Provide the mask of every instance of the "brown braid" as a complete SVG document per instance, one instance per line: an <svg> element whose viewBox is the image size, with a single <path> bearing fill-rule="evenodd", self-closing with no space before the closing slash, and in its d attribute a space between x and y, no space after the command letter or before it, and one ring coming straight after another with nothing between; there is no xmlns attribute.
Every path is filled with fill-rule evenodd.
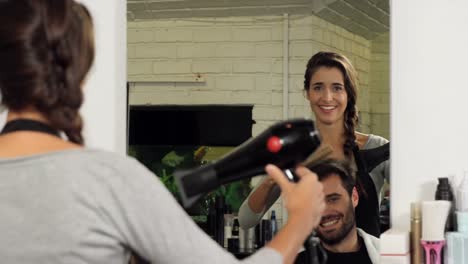
<svg viewBox="0 0 468 264"><path fill-rule="evenodd" d="M4 0L0 4L0 88L3 96L2 101L10 110L20 111L28 107L33 107L45 115L54 128L64 132L70 141L79 144L83 144L84 140L81 134L82 126L82 120L79 113L79 109L83 101L81 85L92 64L94 57L94 48L93 29L91 17L85 7L71 0L58 1L50 0ZM17 20L21 15L21 22Z"/></svg>

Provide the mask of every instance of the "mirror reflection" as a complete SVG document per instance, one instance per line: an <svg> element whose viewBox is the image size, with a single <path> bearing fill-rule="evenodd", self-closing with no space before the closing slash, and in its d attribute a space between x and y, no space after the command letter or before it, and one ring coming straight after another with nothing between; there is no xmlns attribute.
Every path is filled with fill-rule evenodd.
<svg viewBox="0 0 468 264"><path fill-rule="evenodd" d="M129 142L130 154L141 160L167 182L168 189L173 187L170 173L176 167L166 168L175 164L200 164L218 159L238 143L227 140L210 145L202 139L213 135L206 131L218 131L212 122L204 122L198 117L207 112L215 112L236 124L232 129L240 128L242 123L247 123L248 137L255 136L279 120L308 117L314 119L322 137L324 148L332 149L330 158L350 161L350 170L358 172L356 177L365 179L357 184L360 205L352 206L359 227L367 233L377 236L389 226L388 160L362 169L355 151L375 148L385 144L389 137L389 0L352 0L320 1L296 0L215 1L207 0L146 1L128 0L128 71L130 112L139 109L153 110L161 106L171 106L174 113L183 111L177 107L202 106L203 109L192 109L192 118L174 116L172 120L155 124L160 131L184 131L186 135L198 137L189 142L180 137L180 141L144 142ZM268 179L260 176L236 191L235 201L227 202L231 197L217 203L231 204L233 211L227 211L231 222L237 218L240 226L251 227L244 237L251 237L262 220L273 220L280 228L286 217L281 199L277 199L278 193L271 192ZM204 201L205 209L191 212L197 223L209 232L209 211L222 191L218 190ZM348 211L331 214L322 225L336 225L336 230L341 230L349 223L343 220ZM218 110L219 106L247 107L244 119L230 119L229 113ZM258 204L247 198L252 189L266 188L264 195L256 200ZM342 204L354 204L354 190L348 191L344 188ZM238 246L245 249L256 247L247 239ZM147 115L146 124L160 120ZM373 219L371 223L362 223L367 218ZM129 132L133 130L131 114ZM374 154L363 153L366 159ZM341 180L331 177L332 182ZM134 133L145 132L135 129ZM225 238L224 246L228 246Z"/></svg>

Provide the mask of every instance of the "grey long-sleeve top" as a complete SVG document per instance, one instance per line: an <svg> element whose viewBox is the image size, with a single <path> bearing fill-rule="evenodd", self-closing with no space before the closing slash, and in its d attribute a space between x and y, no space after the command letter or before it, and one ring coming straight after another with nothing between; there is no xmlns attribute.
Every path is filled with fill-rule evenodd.
<svg viewBox="0 0 468 264"><path fill-rule="evenodd" d="M266 204L264 210L259 213L254 213L248 204L248 201L253 192L254 192L263 181L263 179L252 191L247 198L242 204L239 210L239 223L241 227L246 229L251 228L258 224L261 219L266 212L276 201L280 196L280 191L279 186L275 185L272 188L266 199ZM389 180L389 173L390 165L388 160L379 165L370 172L370 175L373 181L378 194L379 193L384 183L385 179ZM362 149L372 149L383 145L389 142L388 140L382 137L376 135L370 134L368 140Z"/></svg>
<svg viewBox="0 0 468 264"><path fill-rule="evenodd" d="M131 250L153 263L237 263L241 262L219 246L200 229L184 211L155 175L133 159L101 151L86 149L77 149L13 159L0 159L0 256L3 263L128 263ZM265 248L241 263L282 263L282 256L276 251L270 248Z"/></svg>

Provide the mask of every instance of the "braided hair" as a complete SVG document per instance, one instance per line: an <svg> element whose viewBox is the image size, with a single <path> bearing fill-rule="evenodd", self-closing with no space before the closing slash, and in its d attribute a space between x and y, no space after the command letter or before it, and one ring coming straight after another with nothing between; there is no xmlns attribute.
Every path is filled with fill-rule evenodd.
<svg viewBox="0 0 468 264"><path fill-rule="evenodd" d="M72 0L55 1L51 0L2 0L0 4L0 91L2 95L2 104L13 111L21 111L31 107L40 112L47 118L53 128L64 132L70 141L79 144L83 144L84 140L81 133L82 129L82 121L79 111L83 101L83 95L81 86L94 60L94 44L92 19L87 9L82 5Z"/></svg>
<svg viewBox="0 0 468 264"><path fill-rule="evenodd" d="M352 157L353 149L355 145L356 136L355 135L355 128L358 123L358 112L356 103L357 101L357 75L355 69L347 58L340 54L332 52L318 52L309 59L304 77L304 90L308 93L310 86L310 82L314 73L321 67L336 68L340 70L344 78L344 85L348 100L344 115L344 133L345 141L343 147L345 156L349 158Z"/></svg>

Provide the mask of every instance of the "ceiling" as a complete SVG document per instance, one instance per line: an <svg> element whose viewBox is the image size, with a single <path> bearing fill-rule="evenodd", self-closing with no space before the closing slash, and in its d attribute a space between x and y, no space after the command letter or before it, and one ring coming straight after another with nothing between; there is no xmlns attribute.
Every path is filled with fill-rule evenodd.
<svg viewBox="0 0 468 264"><path fill-rule="evenodd" d="M313 14L327 21L343 28L353 33L361 36L367 39L372 39L381 34L389 31L390 22L389 13L390 9L389 4L389 0L127 0L127 17L129 21L197 17L253 16L264 15L280 15L286 13L291 15L302 14Z"/></svg>

